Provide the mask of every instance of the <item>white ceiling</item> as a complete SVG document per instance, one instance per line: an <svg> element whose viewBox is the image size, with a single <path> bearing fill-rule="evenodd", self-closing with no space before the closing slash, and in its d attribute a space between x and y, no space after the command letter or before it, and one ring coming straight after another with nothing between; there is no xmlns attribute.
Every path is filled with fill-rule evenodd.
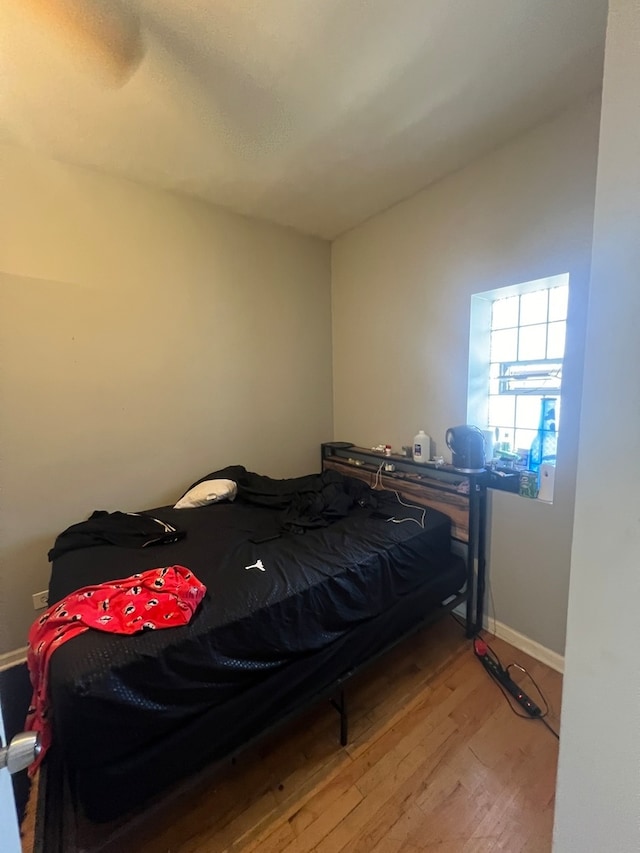
<svg viewBox="0 0 640 853"><path fill-rule="evenodd" d="M29 17L21 0L4 0L0 9L0 137L46 152L56 158L194 195L231 209L331 238L600 88L607 0L138 0L147 51L142 62L124 86L110 86L64 41Z"/></svg>

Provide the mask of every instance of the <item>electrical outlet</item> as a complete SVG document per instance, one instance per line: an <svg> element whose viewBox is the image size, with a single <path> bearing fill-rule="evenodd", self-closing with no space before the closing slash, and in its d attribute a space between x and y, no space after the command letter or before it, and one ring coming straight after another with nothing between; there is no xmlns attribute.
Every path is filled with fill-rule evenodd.
<svg viewBox="0 0 640 853"><path fill-rule="evenodd" d="M46 608L48 605L48 589L43 591L39 592L32 595L33 606L35 610Z"/></svg>

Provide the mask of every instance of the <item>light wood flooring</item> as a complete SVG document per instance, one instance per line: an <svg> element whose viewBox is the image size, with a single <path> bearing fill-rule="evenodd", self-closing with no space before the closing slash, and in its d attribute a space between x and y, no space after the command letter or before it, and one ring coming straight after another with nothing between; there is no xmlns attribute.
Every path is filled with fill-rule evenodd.
<svg viewBox="0 0 640 853"><path fill-rule="evenodd" d="M485 853L492 850L513 853L549 853L551 841L558 742L541 722L516 718L500 691L475 658L461 628L449 617L407 640L352 681L349 689L350 745L340 748L338 716L327 702L305 714L297 722L250 749L213 778L203 778L188 792L168 800L147 820L129 826L110 841L108 826L89 834L85 849L125 853L386 853L415 853L427 850L442 853ZM501 641L488 638L505 665L515 661L526 667L540 684L552 708L548 721L558 730L562 676ZM523 683L533 699L536 691Z"/></svg>

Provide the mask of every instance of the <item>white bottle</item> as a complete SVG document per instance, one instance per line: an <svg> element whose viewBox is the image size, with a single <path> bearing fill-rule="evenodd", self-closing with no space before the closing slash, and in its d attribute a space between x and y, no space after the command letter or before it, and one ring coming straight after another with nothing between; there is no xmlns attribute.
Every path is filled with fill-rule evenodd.
<svg viewBox="0 0 640 853"><path fill-rule="evenodd" d="M420 430L413 440L413 459L415 462L424 463L428 462L430 451L430 437L422 430Z"/></svg>

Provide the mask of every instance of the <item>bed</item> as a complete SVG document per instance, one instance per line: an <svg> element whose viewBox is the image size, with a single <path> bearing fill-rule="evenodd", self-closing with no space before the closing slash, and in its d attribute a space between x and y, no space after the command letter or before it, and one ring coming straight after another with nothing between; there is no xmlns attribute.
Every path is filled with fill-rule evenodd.
<svg viewBox="0 0 640 853"><path fill-rule="evenodd" d="M346 707L342 692L348 677L415 629L473 595L467 562L452 551L451 518L434 508L402 505L394 492L370 488L359 479L335 471L277 482L234 466L208 474L195 483L222 477L249 483L233 501L224 500L191 509L155 508L144 513L186 534L172 543L144 548L99 544L67 551L53 561L50 588L51 604L84 585L100 583L166 565L185 565L207 586L207 593L189 625L127 636L90 631L58 648L51 660L50 693L53 710L53 745L45 776L49 792L59 787L61 773L77 806L90 821L105 822L139 809L204 767L233 755L240 748L321 698L330 698L341 713L341 740L346 742Z"/></svg>

